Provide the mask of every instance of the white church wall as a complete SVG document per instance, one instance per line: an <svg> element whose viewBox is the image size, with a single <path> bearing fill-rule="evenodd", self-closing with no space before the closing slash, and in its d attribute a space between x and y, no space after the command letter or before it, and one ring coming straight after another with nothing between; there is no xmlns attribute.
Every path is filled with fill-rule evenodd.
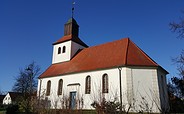
<svg viewBox="0 0 184 114"><path fill-rule="evenodd" d="M70 52L71 48L71 41L66 41L68 42L62 42L64 43L57 44L53 46L54 50L53 48L53 55L52 64L61 62L68 61L71 59L71 50ZM65 53L62 53L62 51L64 45L66 48ZM61 53L59 54L58 55L58 50L59 46L61 49Z"/></svg>
<svg viewBox="0 0 184 114"><path fill-rule="evenodd" d="M133 111L140 112L138 111L151 112L160 112L160 100L158 90L157 70L156 68L151 69L137 68L132 68L131 72L132 76L133 84L132 83L133 89L133 99L132 103L134 103L132 112Z"/></svg>
<svg viewBox="0 0 184 114"><path fill-rule="evenodd" d="M69 93L73 91L75 91L77 92L77 96L76 97L80 99L82 98L84 102L83 109L93 109L91 105L94 101L100 101L102 96L102 76L106 73L108 75L109 87L109 92L103 94L105 96L106 100L114 100L114 98L118 98L116 99L119 100L119 72L118 68L114 68L112 69L100 70L88 72L78 73L74 74L70 74L66 75L58 76L47 78L40 79L39 82L42 80L41 91L41 95L40 96L44 95L44 92L46 92L46 89L47 83L50 79L51 83L51 92L50 96L47 96L51 101L52 108L54 108L56 101L57 103L57 108L60 108L62 104L60 103L62 102L58 102L59 100L61 101L62 97L69 97ZM126 99L126 68L123 68L121 73L122 75L122 92L123 100ZM89 94L85 94L85 83L86 77L89 75L91 78L91 93ZM63 91L62 95L58 96L57 93L58 85L58 81L61 79L63 79ZM38 86L38 97L39 95L39 84Z"/></svg>
<svg viewBox="0 0 184 114"><path fill-rule="evenodd" d="M162 110L167 111L169 110L169 101L167 100L169 100L168 96L167 85L166 77L166 73L159 69L158 72L158 78L157 76L158 80L158 83L160 96L161 101L160 99Z"/></svg>
<svg viewBox="0 0 184 114"><path fill-rule="evenodd" d="M46 78L41 79L42 83L41 87L42 93L46 92L46 87L49 80L51 81L51 92L50 96L46 96L51 100L52 109L57 103L57 108L61 108L63 106L62 105L61 101L63 97L69 97L71 91L72 92L76 90L77 94L76 98L80 100L83 99L83 109L92 109L94 108L90 105L95 101L100 102L101 98L105 95L106 100L114 100L116 97L118 101L120 97L119 78L119 72L118 68L113 68L111 69L99 70L87 72L78 73L65 75ZM122 67L121 74L122 78L122 102L126 109L125 108L126 111L131 103L132 106L130 111L137 112L143 110L145 111L160 112L159 107L160 109L160 95L159 90L157 69L155 68L143 68L133 67L131 68L127 67ZM105 72L108 76L109 86L109 92L107 93L102 94L102 77ZM91 78L91 93L89 94L85 94L85 81L88 74ZM62 95L58 96L57 93L58 85L58 81L63 78L63 90ZM140 107L141 106L145 107L144 109ZM39 91L39 84L38 86L38 93ZM77 108L81 108L78 105Z"/></svg>

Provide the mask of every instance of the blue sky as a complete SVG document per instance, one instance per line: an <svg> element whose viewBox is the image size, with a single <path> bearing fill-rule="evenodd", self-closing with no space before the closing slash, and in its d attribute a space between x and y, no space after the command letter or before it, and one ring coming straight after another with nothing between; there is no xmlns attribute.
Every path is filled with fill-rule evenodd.
<svg viewBox="0 0 184 114"><path fill-rule="evenodd" d="M184 10L184 0L80 0L76 0L74 17L80 26L80 37L84 42L90 46L92 46L128 37L151 57L155 61L170 73L167 77L170 77L177 74L176 66L171 63L171 58L178 56L183 48L184 50L184 41L182 40L176 39L177 35L169 30L169 23L175 21L177 22L182 15L181 10ZM54 42L63 36L63 29L64 25L71 16L71 12L72 0L0 0L0 78L0 90L5 91L11 91L13 85L15 81L14 78L19 74L19 69L24 67L33 61L40 65L42 72L51 64L52 56L52 43Z"/></svg>

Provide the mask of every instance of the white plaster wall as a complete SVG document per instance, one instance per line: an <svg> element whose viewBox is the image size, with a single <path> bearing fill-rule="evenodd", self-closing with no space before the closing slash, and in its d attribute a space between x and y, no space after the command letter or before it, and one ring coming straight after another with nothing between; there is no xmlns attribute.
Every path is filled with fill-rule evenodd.
<svg viewBox="0 0 184 114"><path fill-rule="evenodd" d="M52 64L62 62L69 61L71 58L71 41L66 41L68 42L62 42L64 43L57 44L53 46L53 51ZM65 53L62 53L62 51L63 46L66 46L66 50ZM61 47L61 52L59 55L58 52L58 48Z"/></svg>
<svg viewBox="0 0 184 114"><path fill-rule="evenodd" d="M160 99L162 109L165 111L169 110L169 101L167 88L166 73L162 72L162 70L158 70L158 78L157 76L158 80L159 92L161 94L159 94L161 101Z"/></svg>
<svg viewBox="0 0 184 114"><path fill-rule="evenodd" d="M62 107L61 99L64 97L69 97L69 93L73 91L77 91L77 98L83 98L84 100L84 104L83 109L93 109L90 104L93 103L96 99L96 101L100 101L102 97L102 77L103 74L108 74L109 86L109 93L107 93L103 94L104 97L105 95L106 100L114 100L115 97L119 100L120 96L119 85L119 72L118 68L114 68L110 69L100 70L95 71L85 72L65 75L47 78L43 78L42 81L41 90L42 95L45 95L42 93L46 92L46 85L49 80L51 81L51 95L47 96L51 101L52 108L57 105L57 109ZM151 110L153 112L160 112L158 108L160 107L160 99L157 69L155 68L143 68L133 67L131 68L127 67L123 67L121 72L122 80L122 102L126 109L126 111L131 103L132 106L130 111L137 112L143 110L140 105L144 106L144 108L147 103L147 109ZM85 80L88 75L91 76L91 93L89 94L85 94ZM58 85L58 81L63 78L63 95L58 96L57 93ZM70 84L79 84L81 85L76 85L68 86ZM39 90L39 84L38 86L38 92ZM144 111L146 111L145 107Z"/></svg>
<svg viewBox="0 0 184 114"><path fill-rule="evenodd" d="M158 90L158 82L158 81L154 79L157 78L157 69L155 68L146 69L142 68L133 68L131 69L133 88L133 101L134 105L132 109L134 110L131 110L136 112L143 111L145 112L148 111L156 112L160 112L159 107L160 109L160 105L159 101L160 101ZM145 108L142 108L143 107Z"/></svg>
<svg viewBox="0 0 184 114"><path fill-rule="evenodd" d="M69 93L73 91L77 91L77 98L83 98L84 100L84 104L83 108L86 109L92 109L91 104L92 103L96 100L96 101L100 101L102 96L101 91L102 93L102 75L106 73L107 75L108 73L109 87L109 91L108 95L106 92L104 95L107 100L114 100L114 98L117 98L119 101L119 72L118 68L115 68L111 69L102 70L87 72L72 74L60 76L52 77L48 78L44 78L42 79L41 92L42 95L40 96L44 96L44 92L46 92L46 85L49 80L51 81L51 95L46 97L51 100L52 109L55 105L59 106L56 108L60 108L61 106L61 102L57 102L57 101L61 101L62 97L69 97ZM126 94L125 96L126 90L126 71L124 67L121 72L122 76L122 84L123 102L125 98L126 100ZM89 94L85 94L85 80L88 75L91 76L91 93ZM58 96L57 93L58 85L58 81L61 79L63 79L63 95ZM75 84L77 83L81 85L79 85L67 86L70 84ZM39 91L39 84L38 86L38 93Z"/></svg>
<svg viewBox="0 0 184 114"><path fill-rule="evenodd" d="M3 104L8 105L6 104L11 104L12 103L11 98L9 94L9 93L4 97L3 102Z"/></svg>

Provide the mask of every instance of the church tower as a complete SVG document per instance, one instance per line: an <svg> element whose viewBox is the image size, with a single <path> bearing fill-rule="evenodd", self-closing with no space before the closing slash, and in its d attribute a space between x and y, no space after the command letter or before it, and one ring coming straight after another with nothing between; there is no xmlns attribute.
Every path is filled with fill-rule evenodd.
<svg viewBox="0 0 184 114"><path fill-rule="evenodd" d="M52 64L59 63L63 62L70 61L79 50L84 48L88 47L84 42L80 40L78 36L79 34L79 26L74 18L72 18L74 17L70 18L64 26L64 36L60 39L54 43L53 44L53 53Z"/></svg>

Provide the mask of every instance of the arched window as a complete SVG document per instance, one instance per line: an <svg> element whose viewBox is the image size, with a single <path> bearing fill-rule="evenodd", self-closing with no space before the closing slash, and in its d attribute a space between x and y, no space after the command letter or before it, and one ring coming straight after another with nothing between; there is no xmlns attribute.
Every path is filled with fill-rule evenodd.
<svg viewBox="0 0 184 114"><path fill-rule="evenodd" d="M59 47L58 50L58 54L62 53L61 52L61 47Z"/></svg>
<svg viewBox="0 0 184 114"><path fill-rule="evenodd" d="M90 94L91 88L91 78L92 77L88 76L86 78L85 91L86 94Z"/></svg>
<svg viewBox="0 0 184 114"><path fill-rule="evenodd" d="M51 82L50 79L47 83L46 96L49 96L50 94L51 86Z"/></svg>
<svg viewBox="0 0 184 114"><path fill-rule="evenodd" d="M63 80L61 78L58 83L58 95L62 95L63 84Z"/></svg>
<svg viewBox="0 0 184 114"><path fill-rule="evenodd" d="M108 75L106 74L105 73L102 77L102 92L104 93L108 93Z"/></svg>
<svg viewBox="0 0 184 114"><path fill-rule="evenodd" d="M62 53L65 53L66 51L66 46L63 46L62 51Z"/></svg>

